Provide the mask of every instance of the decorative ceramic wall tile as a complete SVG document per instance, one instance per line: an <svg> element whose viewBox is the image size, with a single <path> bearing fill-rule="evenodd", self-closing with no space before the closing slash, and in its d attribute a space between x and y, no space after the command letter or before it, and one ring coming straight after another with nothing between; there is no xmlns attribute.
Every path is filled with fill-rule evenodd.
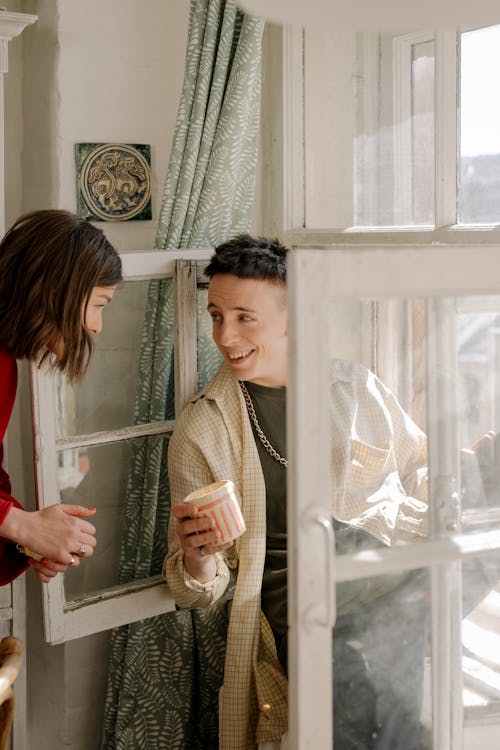
<svg viewBox="0 0 500 750"><path fill-rule="evenodd" d="M76 148L77 182L78 196L78 214L88 219L106 221L143 220L151 219L151 163L150 146L143 144L89 143L77 143Z"/></svg>

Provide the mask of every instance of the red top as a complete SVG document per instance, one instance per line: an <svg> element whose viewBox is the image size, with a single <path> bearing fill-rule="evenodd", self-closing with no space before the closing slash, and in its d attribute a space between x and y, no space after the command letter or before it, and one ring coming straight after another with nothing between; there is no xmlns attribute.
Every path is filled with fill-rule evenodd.
<svg viewBox="0 0 500 750"><path fill-rule="evenodd" d="M15 358L9 353L0 348L0 535L2 523L12 507L23 508L12 496L9 477L3 466L3 441L13 408L17 386L17 367ZM17 550L15 543L0 536L0 586L9 583L28 568L30 564L29 560Z"/></svg>

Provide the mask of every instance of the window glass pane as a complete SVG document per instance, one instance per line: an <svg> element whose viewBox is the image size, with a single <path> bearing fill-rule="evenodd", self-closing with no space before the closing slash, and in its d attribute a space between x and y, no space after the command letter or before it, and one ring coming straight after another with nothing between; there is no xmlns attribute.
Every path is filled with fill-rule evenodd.
<svg viewBox="0 0 500 750"><path fill-rule="evenodd" d="M411 137L412 155L411 159L412 193L411 214L408 222L415 225L434 225L434 181L435 161L434 111L435 45L433 40L412 45L412 78Z"/></svg>
<svg viewBox="0 0 500 750"><path fill-rule="evenodd" d="M463 447L472 446L484 435L491 432L491 438L482 440L477 448L477 460L462 460L461 484L464 505L463 530L484 530L490 527L491 520L494 516L500 521L500 437L500 407L500 297L484 297L479 298L459 298L456 303L457 373L457 409L459 444Z"/></svg>
<svg viewBox="0 0 500 750"><path fill-rule="evenodd" d="M357 400L356 410L351 404L348 422L338 421L341 429L356 439L349 449L355 464L377 467L377 455L383 467L388 444L396 448L408 440L406 428L400 434L391 424L400 412L390 415L391 427L383 421L385 413L372 410L369 404L375 396L385 402L385 387L396 397L400 407L414 422L414 429L421 432L422 439L437 422L449 419L456 424L457 440L453 445L457 480L461 485L462 508L458 517L447 521L466 534L489 530L500 518L500 296L466 297L443 299L402 298L339 300L333 293L328 308L326 344L331 356L331 371L335 380L347 379ZM444 414L432 412L433 424L428 424L429 366L439 379L448 402L437 401ZM409 496L420 485L416 474L427 471L427 459L424 451L419 456L420 468L410 462L416 472L412 486L404 489ZM375 372L381 382L368 382L357 390L354 386L362 381L363 365ZM439 360L435 362L429 360L429 335L438 340ZM351 466L345 478L344 491L348 491L355 469ZM340 445L344 438L340 430L333 439ZM384 438L384 428L391 429ZM437 305L439 314L431 312ZM420 499L428 501L425 492ZM332 291L336 282L332 277Z"/></svg>
<svg viewBox="0 0 500 750"><path fill-rule="evenodd" d="M484 747L496 747L500 737L500 558L499 553L445 566L443 579L434 579L436 585L461 579L462 595L458 608L460 642L453 665L453 634L449 629L449 617L453 617L452 598L432 612L431 574L427 568L336 583L337 617L333 631L334 747L403 747L410 750L440 750L433 741L433 711L446 710L450 703L450 679L456 689L452 690L462 717L465 748L471 748L481 741ZM367 537L336 525L336 549L338 554L374 547ZM433 620L437 636L433 651L431 627ZM437 678L433 688L433 661L437 662ZM450 676L441 667L447 663L451 656Z"/></svg>
<svg viewBox="0 0 500 750"><path fill-rule="evenodd" d="M333 656L334 748L404 748L408 750L419 750L431 747L432 725L431 662L429 650L430 616L430 578L427 570L414 570L399 574L373 577L337 584L338 611L333 633ZM337 537L336 549L365 546L361 531L357 540L348 540Z"/></svg>
<svg viewBox="0 0 500 750"><path fill-rule="evenodd" d="M471 723L486 715L497 719L500 673L494 649L500 634L500 619L496 610L500 596L500 553L479 555L464 562L376 575L384 563L383 555L399 553L403 547L418 546L434 537L464 533L470 541L478 541L478 532L500 533L500 437L487 438L482 451L469 450L486 432L500 433L496 410L500 399L496 342L500 319L500 297L438 299L367 299L346 303L335 298L335 279L331 278L332 297L323 312L328 326L332 475L332 506L338 572L352 576L354 562L342 565L342 555L362 553L374 571L372 577L336 582L337 620L333 630L334 746L405 748L411 750L442 750L449 714L457 715L469 742L475 737ZM428 486L429 456L445 460L450 444L462 491L458 504L454 481L448 483L449 466L436 463ZM458 439L436 452L432 443L439 437L436 424L457 423ZM441 382L442 401L434 399L430 417L426 413L434 379ZM484 737L486 742L497 738L498 726L491 725ZM380 375L380 382L359 365L360 360ZM426 565L426 551L415 565Z"/></svg>
<svg viewBox="0 0 500 750"><path fill-rule="evenodd" d="M66 600L72 600L81 595L113 586L123 582L120 576L120 556L122 535L125 531L125 514L127 503L128 480L134 465L134 459L140 458L145 451L161 451L166 441L160 437L149 437L98 446L61 451L58 456L58 475L61 502L97 507L96 515L90 520L96 526L98 542L93 556L82 561L78 568L69 568L64 578ZM162 561L166 549L166 535L164 540L155 539L151 569L143 576L160 574ZM134 520L129 518L128 527Z"/></svg>
<svg viewBox="0 0 500 750"><path fill-rule="evenodd" d="M434 221L434 42L432 36L418 35L397 37L389 34L334 33L308 29L305 34L304 73L305 120L304 124L305 222L307 228L339 228L351 226L413 226L432 225Z"/></svg>
<svg viewBox="0 0 500 750"><path fill-rule="evenodd" d="M461 407L460 414L460 431L462 442L470 440L478 432L482 433L500 426L500 384L498 380L498 374L500 363L500 297L473 297L457 299L457 337L458 367L461 389L459 394Z"/></svg>
<svg viewBox="0 0 500 750"><path fill-rule="evenodd" d="M116 293L111 304L103 312L103 331L94 339L95 351L87 374L81 382L72 386L62 376L56 379L56 402L57 406L56 429L58 437L91 433L103 430L111 430L134 424L134 419L142 334L150 281L131 281L124 284ZM168 279L162 282L167 285L173 283Z"/></svg>
<svg viewBox="0 0 500 750"><path fill-rule="evenodd" d="M223 360L214 343L212 337L212 320L207 310L208 298L208 291L206 285L197 289L197 355L198 377L198 387L200 390L208 384L214 375Z"/></svg>
<svg viewBox="0 0 500 750"><path fill-rule="evenodd" d="M462 563L463 587L463 611L464 619L462 623L463 665L463 689L465 732L465 747L472 747L472 740L483 742L483 747L497 746L500 741L500 587L498 573L500 566L499 554L495 554Z"/></svg>
<svg viewBox="0 0 500 750"><path fill-rule="evenodd" d="M496 93L500 60L500 25L461 33L460 78L460 178L458 204L459 222L463 224L500 224L500 103Z"/></svg>
<svg viewBox="0 0 500 750"><path fill-rule="evenodd" d="M456 306L457 372L457 407L459 446L473 446L479 436L489 434L489 438L483 438L475 449L476 455L462 454L460 477L462 513L461 524L463 533L500 532L500 415L498 407L500 395L499 367L500 345L500 297L470 297L457 299ZM460 565L462 576L462 619L461 637L463 648L463 670L464 736L466 745L471 742L499 743L500 739L500 660L496 657L500 644L500 555L497 553L465 561Z"/></svg>

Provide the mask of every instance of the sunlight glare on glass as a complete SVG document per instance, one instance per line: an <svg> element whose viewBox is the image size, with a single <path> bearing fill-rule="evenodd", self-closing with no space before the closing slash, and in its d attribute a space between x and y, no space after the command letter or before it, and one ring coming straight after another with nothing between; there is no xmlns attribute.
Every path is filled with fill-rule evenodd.
<svg viewBox="0 0 500 750"><path fill-rule="evenodd" d="M491 663L496 665L500 664L500 636L497 632L493 632L477 625L466 619L462 625L462 641L464 646L470 653Z"/></svg>
<svg viewBox="0 0 500 750"><path fill-rule="evenodd" d="M500 697L500 674L496 671L486 666L482 663L474 659L464 657L463 662L463 668L464 674L474 679L477 685L482 685L486 688L492 688Z"/></svg>
<svg viewBox="0 0 500 750"><path fill-rule="evenodd" d="M482 154L500 154L500 98L497 94L498 74L500 67L500 24L489 27L464 33L461 37L461 156L476 156Z"/></svg>
<svg viewBox="0 0 500 750"><path fill-rule="evenodd" d="M463 693L463 700L464 706L488 706L488 701L482 697L464 688Z"/></svg>

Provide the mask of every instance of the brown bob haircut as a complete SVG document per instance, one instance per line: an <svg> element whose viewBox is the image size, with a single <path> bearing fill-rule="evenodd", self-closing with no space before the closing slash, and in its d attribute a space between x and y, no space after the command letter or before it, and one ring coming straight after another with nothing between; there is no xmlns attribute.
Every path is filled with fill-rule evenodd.
<svg viewBox="0 0 500 750"><path fill-rule="evenodd" d="M64 372L72 382L82 377L88 366L93 348L92 340L84 325L85 310L94 286L107 287L119 284L122 280L121 261L116 251L100 230L81 217L62 210L39 210L21 216L6 234L0 244L0 345L16 357L37 361L39 366L51 356L45 345L57 335L64 341L64 355L52 361L52 367Z"/></svg>

